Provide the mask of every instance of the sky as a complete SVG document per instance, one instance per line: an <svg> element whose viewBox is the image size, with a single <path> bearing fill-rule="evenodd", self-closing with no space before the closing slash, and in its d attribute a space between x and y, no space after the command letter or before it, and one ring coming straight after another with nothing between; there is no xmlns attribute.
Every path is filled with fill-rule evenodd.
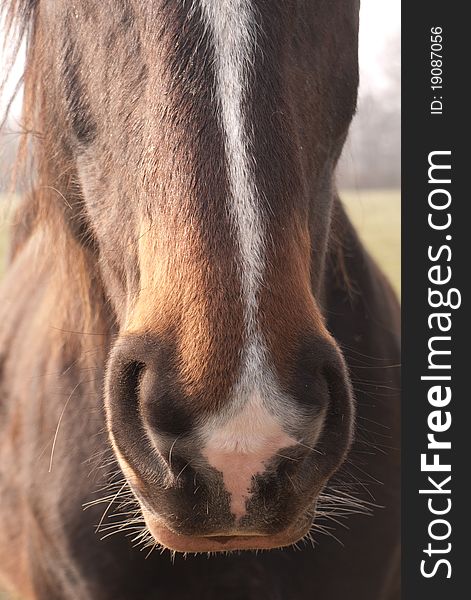
<svg viewBox="0 0 471 600"><path fill-rule="evenodd" d="M385 82L383 54L388 42L399 35L401 22L401 0L361 0L360 27L359 58L361 79L360 88L361 93L383 86Z"/></svg>
<svg viewBox="0 0 471 600"><path fill-rule="evenodd" d="M385 83L383 52L389 41L397 35L400 29L400 0L361 0L359 57L361 78L360 93L370 92L382 87ZM5 98L8 98L21 71L22 62L21 57L13 70L10 80L0 101L0 109L2 113L5 105ZM6 54L0 45L0 82L2 82L5 74L5 66ZM21 97L17 97L12 110L12 117L18 116L20 110Z"/></svg>

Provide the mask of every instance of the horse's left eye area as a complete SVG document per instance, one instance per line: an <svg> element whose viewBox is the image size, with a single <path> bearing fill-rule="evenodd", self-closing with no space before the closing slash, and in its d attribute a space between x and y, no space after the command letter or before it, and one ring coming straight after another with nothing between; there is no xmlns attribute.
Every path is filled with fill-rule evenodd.
<svg viewBox="0 0 471 600"><path fill-rule="evenodd" d="M204 551L274 547L293 543L305 534L310 525L316 497L328 476L341 459L349 439L348 384L331 348L316 354L320 367L312 369L314 376L303 378L302 395L296 400L289 396L282 412L276 411L280 404L254 390L238 404L234 397L221 408L212 411L185 397L179 387L171 349L140 335L118 341L112 355L107 376L107 399L108 425L119 461L139 500L149 528L159 542L178 551ZM310 353L303 352L299 369L306 369ZM326 424L336 432L333 440L325 429ZM316 399L308 401L306 391L307 387ZM299 392L294 385L293 393Z"/></svg>

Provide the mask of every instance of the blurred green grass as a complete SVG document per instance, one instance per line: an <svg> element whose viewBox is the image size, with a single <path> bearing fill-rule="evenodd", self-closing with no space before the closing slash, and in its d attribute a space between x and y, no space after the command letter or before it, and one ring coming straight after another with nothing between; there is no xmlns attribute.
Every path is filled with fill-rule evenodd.
<svg viewBox="0 0 471 600"><path fill-rule="evenodd" d="M399 298L401 291L401 197L399 189L385 190L341 190L340 195L350 217L365 245L380 265L390 280Z"/></svg>

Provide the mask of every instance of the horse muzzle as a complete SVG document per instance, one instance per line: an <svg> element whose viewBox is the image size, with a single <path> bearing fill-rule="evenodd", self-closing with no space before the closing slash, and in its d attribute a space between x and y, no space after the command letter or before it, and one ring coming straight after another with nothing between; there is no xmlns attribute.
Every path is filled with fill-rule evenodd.
<svg viewBox="0 0 471 600"><path fill-rule="evenodd" d="M301 388L315 389L317 401L311 406L308 399L288 401L285 413L277 413L263 397L251 396L235 409L199 415L190 409L194 404L179 397L171 383L165 382L152 360L152 349L145 341L133 339L132 344L118 343L112 354L107 376L106 405L110 437L122 470L139 502L148 528L158 543L173 550L184 552L204 552L275 548L295 543L309 531L315 511L316 499L330 477L342 463L351 443L353 415L352 402L348 380L340 354L328 347L321 355L323 359L321 367L312 366L313 377Z"/></svg>

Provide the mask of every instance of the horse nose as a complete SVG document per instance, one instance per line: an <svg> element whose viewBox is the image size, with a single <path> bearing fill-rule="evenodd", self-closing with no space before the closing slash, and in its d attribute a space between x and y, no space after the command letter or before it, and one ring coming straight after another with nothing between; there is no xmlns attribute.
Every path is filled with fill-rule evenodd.
<svg viewBox="0 0 471 600"><path fill-rule="evenodd" d="M251 386L222 400L218 407L203 407L197 398L186 397L177 371L178 359L172 347L145 336L135 335L118 340L111 354L106 381L106 404L109 432L121 467L139 500L150 529L160 536L187 536L184 540L171 537L175 547L193 547L189 538L212 536L276 536L271 540L257 540L256 547L283 542L282 532L303 523L315 496L342 457L348 445L351 414L344 370L335 353L316 344L316 352L304 352L297 358L291 386L286 386L281 397L268 394L272 387ZM194 547L208 548L207 542L199 540ZM245 540L233 542L244 549Z"/></svg>

